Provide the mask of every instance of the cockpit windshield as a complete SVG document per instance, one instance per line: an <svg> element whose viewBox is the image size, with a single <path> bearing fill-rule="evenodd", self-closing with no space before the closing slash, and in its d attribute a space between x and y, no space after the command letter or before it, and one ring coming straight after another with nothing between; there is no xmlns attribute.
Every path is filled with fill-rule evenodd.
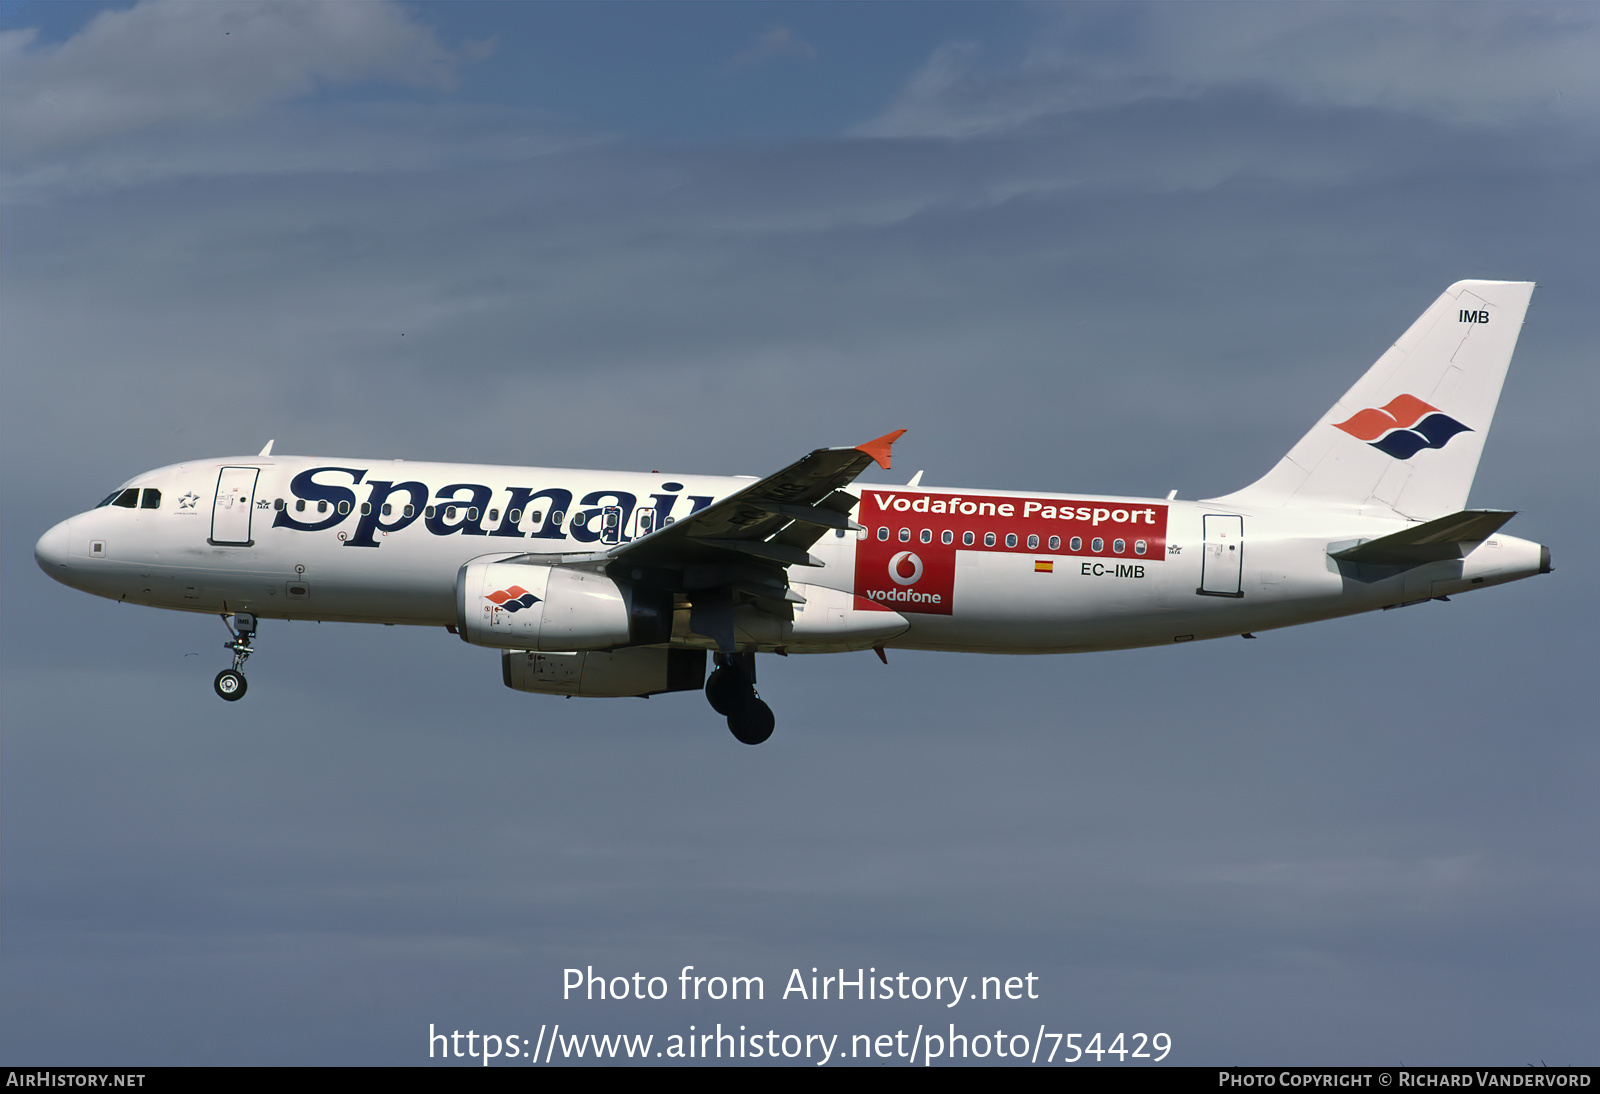
<svg viewBox="0 0 1600 1094"><path fill-rule="evenodd" d="M158 509L161 502L161 491L155 488L144 488L141 493L140 488L129 488L115 491L95 506L97 508L112 506L131 508Z"/></svg>

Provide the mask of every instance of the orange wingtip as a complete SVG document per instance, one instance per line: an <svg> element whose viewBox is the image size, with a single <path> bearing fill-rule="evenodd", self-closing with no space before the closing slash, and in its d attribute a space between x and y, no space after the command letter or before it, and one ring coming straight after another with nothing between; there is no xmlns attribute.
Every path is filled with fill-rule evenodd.
<svg viewBox="0 0 1600 1094"><path fill-rule="evenodd" d="M907 431L900 429L884 435L880 437L857 446L856 449L868 455L884 469L891 469L891 445Z"/></svg>

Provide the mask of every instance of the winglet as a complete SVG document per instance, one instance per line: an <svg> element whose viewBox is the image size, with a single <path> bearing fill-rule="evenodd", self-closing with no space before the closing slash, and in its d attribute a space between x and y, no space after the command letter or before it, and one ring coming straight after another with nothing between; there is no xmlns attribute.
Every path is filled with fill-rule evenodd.
<svg viewBox="0 0 1600 1094"><path fill-rule="evenodd" d="M856 449L868 455L884 469L888 470L891 466L891 448L894 442L905 433L906 429L900 429L884 435L880 437L857 446Z"/></svg>

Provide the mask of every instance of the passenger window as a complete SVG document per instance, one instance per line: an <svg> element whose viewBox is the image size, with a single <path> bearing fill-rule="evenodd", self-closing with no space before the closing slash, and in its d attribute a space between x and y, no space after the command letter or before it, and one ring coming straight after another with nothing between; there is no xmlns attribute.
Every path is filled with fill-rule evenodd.
<svg viewBox="0 0 1600 1094"><path fill-rule="evenodd" d="M1124 540L1120 538L1113 541L1113 553L1120 554L1125 553L1126 548L1126 544Z"/></svg>
<svg viewBox="0 0 1600 1094"><path fill-rule="evenodd" d="M119 507L134 508L137 506L139 493L138 489L128 489L120 492L115 499L113 504Z"/></svg>
<svg viewBox="0 0 1600 1094"><path fill-rule="evenodd" d="M304 499L296 499L295 508L297 512L305 512L306 504Z"/></svg>
<svg viewBox="0 0 1600 1094"><path fill-rule="evenodd" d="M159 489L149 488L143 489L141 508L148 509L159 509L161 501L161 494Z"/></svg>
<svg viewBox="0 0 1600 1094"><path fill-rule="evenodd" d="M318 513L326 513L328 509L328 503L324 500L319 500L317 504L317 509Z"/></svg>
<svg viewBox="0 0 1600 1094"><path fill-rule="evenodd" d="M941 534L941 543L947 545L952 544L953 540L953 533L949 530L944 530Z"/></svg>
<svg viewBox="0 0 1600 1094"><path fill-rule="evenodd" d="M490 509L488 519L492 522L498 521L499 517L499 511L496 509Z"/></svg>
<svg viewBox="0 0 1600 1094"><path fill-rule="evenodd" d="M1082 550L1083 542L1081 537L1075 536L1070 539L1070 550L1073 552L1078 552Z"/></svg>
<svg viewBox="0 0 1600 1094"><path fill-rule="evenodd" d="M963 533L963 545L968 546L973 545L975 540L974 533L969 531Z"/></svg>
<svg viewBox="0 0 1600 1094"><path fill-rule="evenodd" d="M425 507L425 517L428 519L433 519L436 514L436 506L429 506Z"/></svg>
<svg viewBox="0 0 1600 1094"><path fill-rule="evenodd" d="M911 538L911 534L909 528L902 527L899 531L898 539L902 542L910 542Z"/></svg>
<svg viewBox="0 0 1600 1094"><path fill-rule="evenodd" d="M347 515L350 511L351 507L350 502L346 500L343 500L338 503L338 513L341 515Z"/></svg>
<svg viewBox="0 0 1600 1094"><path fill-rule="evenodd" d="M403 516L407 518L413 518L415 515L415 508L413 504L406 504L403 509Z"/></svg>
<svg viewBox="0 0 1600 1094"><path fill-rule="evenodd" d="M363 502L360 509L361 515L369 515L371 512L371 506L369 502Z"/></svg>
<svg viewBox="0 0 1600 1094"><path fill-rule="evenodd" d="M842 528L835 530L836 538L845 538L847 530Z"/></svg>
<svg viewBox="0 0 1600 1094"><path fill-rule="evenodd" d="M1017 547L1018 539L1015 533L1008 533L1005 539L1005 543L1008 548L1012 548Z"/></svg>
<svg viewBox="0 0 1600 1094"><path fill-rule="evenodd" d="M987 546L992 547L996 545L996 534L992 532L987 532L984 536L984 545Z"/></svg>
<svg viewBox="0 0 1600 1094"><path fill-rule="evenodd" d="M1053 552L1059 550L1060 544L1060 536L1050 536L1048 542L1048 549Z"/></svg>
<svg viewBox="0 0 1600 1094"><path fill-rule="evenodd" d="M1142 556L1146 554L1147 550L1147 541L1143 539L1135 540L1134 549L1136 554Z"/></svg>
<svg viewBox="0 0 1600 1094"><path fill-rule="evenodd" d="M381 508L381 515L387 517L392 515L392 503L384 503Z"/></svg>
<svg viewBox="0 0 1600 1094"><path fill-rule="evenodd" d="M480 510L476 507L469 507L467 510L467 519L474 522L478 520Z"/></svg>
<svg viewBox="0 0 1600 1094"><path fill-rule="evenodd" d="M931 543L933 538L931 529L922 529L920 535L920 541L925 544Z"/></svg>
<svg viewBox="0 0 1600 1094"><path fill-rule="evenodd" d="M1096 537L1092 539L1091 548L1092 552L1099 553L1103 551L1104 547L1104 540L1100 537Z"/></svg>
<svg viewBox="0 0 1600 1094"><path fill-rule="evenodd" d="M565 515L564 511L560 510L555 510L551 515L551 521L552 525L558 528L562 525Z"/></svg>
<svg viewBox="0 0 1600 1094"><path fill-rule="evenodd" d="M856 538L860 541L865 540L868 535L868 530L864 527L860 527L856 533ZM672 518L668 517L668 523L672 523Z"/></svg>
<svg viewBox="0 0 1600 1094"><path fill-rule="evenodd" d="M279 498L274 501L274 509L277 511L283 511L286 507L284 499Z"/></svg>
<svg viewBox="0 0 1600 1094"><path fill-rule="evenodd" d="M508 516L509 523L514 526L520 524L522 517L522 510L513 509L509 511Z"/></svg>
<svg viewBox="0 0 1600 1094"><path fill-rule="evenodd" d="M543 520L543 511L534 511L531 515L530 519L532 523L537 524Z"/></svg>
<svg viewBox="0 0 1600 1094"><path fill-rule="evenodd" d="M877 537L879 541L888 541L889 537L889 529L884 526L880 526L878 530Z"/></svg>
<svg viewBox="0 0 1600 1094"><path fill-rule="evenodd" d="M1027 545L1029 550L1036 550L1039 545L1039 537L1034 534L1030 534L1028 538Z"/></svg>
<svg viewBox="0 0 1600 1094"><path fill-rule="evenodd" d="M456 516L457 511L455 506L446 506L444 515L446 520L453 520Z"/></svg>

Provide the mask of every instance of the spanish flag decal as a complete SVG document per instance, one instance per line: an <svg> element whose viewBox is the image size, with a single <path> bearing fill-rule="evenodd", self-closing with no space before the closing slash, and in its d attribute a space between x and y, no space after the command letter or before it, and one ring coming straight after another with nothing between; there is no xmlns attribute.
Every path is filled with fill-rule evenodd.
<svg viewBox="0 0 1600 1094"><path fill-rule="evenodd" d="M1035 572L1045 573L1049 573L1053 572L1053 561L1041 560L1035 560Z"/></svg>

